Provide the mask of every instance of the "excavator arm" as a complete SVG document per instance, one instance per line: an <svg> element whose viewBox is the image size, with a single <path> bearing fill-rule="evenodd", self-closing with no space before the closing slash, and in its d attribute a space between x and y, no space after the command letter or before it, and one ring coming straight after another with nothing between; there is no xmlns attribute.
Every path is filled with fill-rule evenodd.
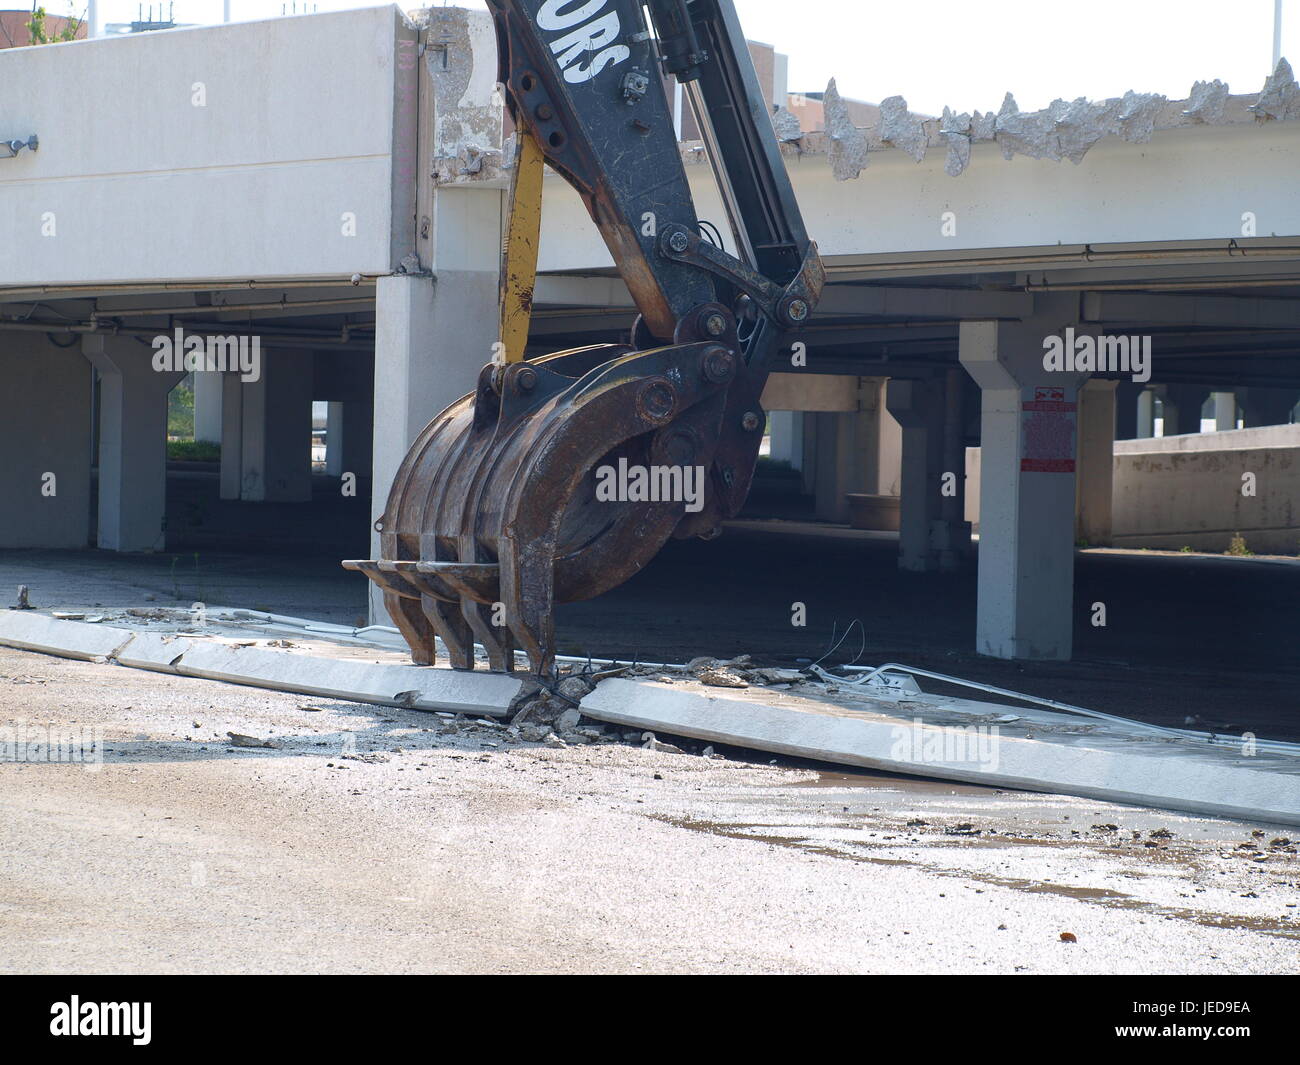
<svg viewBox="0 0 1300 1065"><path fill-rule="evenodd" d="M505 256L500 357L481 371L477 389L441 413L421 433L399 470L380 521L380 559L343 562L376 582L417 663L433 663L437 637L455 668L474 668L474 643L482 644L493 670L511 671L518 646L539 675L554 670L553 604L598 596L639 571L671 536L714 536L747 496L766 418L759 402L771 358L783 333L808 319L825 279L816 247L807 237L734 7L725 0L489 0L498 38L500 73L518 142ZM639 310L629 344L588 347L524 361L523 350L536 256L541 166L544 161L579 192ZM736 254L726 251L696 216L665 87L665 75L685 86L721 190ZM641 470L640 490L611 491L612 471Z"/></svg>

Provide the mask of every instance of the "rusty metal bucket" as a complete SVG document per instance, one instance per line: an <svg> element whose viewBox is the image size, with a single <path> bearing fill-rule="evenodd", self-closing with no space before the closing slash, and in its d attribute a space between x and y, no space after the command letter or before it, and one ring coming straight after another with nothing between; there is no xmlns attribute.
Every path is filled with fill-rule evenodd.
<svg viewBox="0 0 1300 1065"><path fill-rule="evenodd" d="M737 355L734 329L716 338L635 351L614 344L576 349L532 361L484 366L476 390L447 408L421 432L398 472L380 521L380 559L344 561L345 568L363 573L383 589L385 605L419 664L434 663L435 636L443 641L453 668L474 669L474 642L483 645L493 671L512 671L516 646L525 652L535 674L554 673L554 604L596 597L639 571L673 535L709 535L745 498L762 434L757 378ZM597 491L599 479L620 460L647 468L701 468L704 488L703 507L689 514L683 499L607 499Z"/></svg>

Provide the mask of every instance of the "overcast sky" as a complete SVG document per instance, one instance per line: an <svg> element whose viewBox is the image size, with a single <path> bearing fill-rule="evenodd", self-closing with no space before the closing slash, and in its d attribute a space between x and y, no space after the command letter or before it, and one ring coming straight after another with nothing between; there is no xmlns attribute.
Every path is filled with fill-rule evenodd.
<svg viewBox="0 0 1300 1065"><path fill-rule="evenodd" d="M1101 99L1132 89L1183 98L1194 80L1220 78L1236 93L1258 91L1269 69L1272 49L1273 0L943 0L735 0L747 37L772 44L790 57L790 91L821 91L833 75L844 95L872 101L896 94L904 95L914 110L937 114L946 103L958 110L997 110L1006 90L1012 91L1022 109L1038 109L1056 97ZM174 16L178 22L220 22L222 0L174 0ZM1300 0L1284 0L1283 54L1300 64ZM276 17L293 5L282 0L232 0L232 17L239 20ZM137 17L138 0L100 0L103 22L129 21ZM312 8L322 11L372 6L363 0L312 0ZM86 0L45 0L50 12L84 11ZM464 0L458 6L483 7L477 0Z"/></svg>

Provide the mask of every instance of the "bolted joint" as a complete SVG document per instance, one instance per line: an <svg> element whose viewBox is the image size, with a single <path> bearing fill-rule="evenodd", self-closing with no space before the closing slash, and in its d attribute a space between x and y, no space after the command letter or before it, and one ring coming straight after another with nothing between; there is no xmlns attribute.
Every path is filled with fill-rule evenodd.
<svg viewBox="0 0 1300 1065"><path fill-rule="evenodd" d="M701 368L704 378L708 381L715 384L721 384L731 379L735 371L735 358L732 352L721 346L712 346L703 353L701 361Z"/></svg>
<svg viewBox="0 0 1300 1065"><path fill-rule="evenodd" d="M515 376L514 382L517 390L522 393L527 393L532 391L536 386L538 382L537 372L532 368L525 366L520 369Z"/></svg>
<svg viewBox="0 0 1300 1065"><path fill-rule="evenodd" d="M752 432L756 430L760 427L761 421L759 415L753 411L748 411L743 414L741 421L742 427L745 431Z"/></svg>
<svg viewBox="0 0 1300 1065"><path fill-rule="evenodd" d="M808 319L810 312L810 308L807 301L799 297L790 297L781 304L781 314L788 324L800 324Z"/></svg>
<svg viewBox="0 0 1300 1065"><path fill-rule="evenodd" d="M689 235L684 231L679 229L668 234L666 241L667 247L672 251L676 253L683 253L689 248Z"/></svg>

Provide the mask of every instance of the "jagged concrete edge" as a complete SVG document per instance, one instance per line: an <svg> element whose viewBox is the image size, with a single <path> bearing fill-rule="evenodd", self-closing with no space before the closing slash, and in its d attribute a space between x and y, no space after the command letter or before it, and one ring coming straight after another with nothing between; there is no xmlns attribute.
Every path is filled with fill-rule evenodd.
<svg viewBox="0 0 1300 1065"><path fill-rule="evenodd" d="M238 649L226 644L206 644L180 636L167 641L160 634L56 619L37 613L0 611L0 645L82 661L104 662L131 668L354 702L422 710L438 710L505 717L523 682L516 678L482 672L460 672L401 664L378 664L355 660L289 654L269 648ZM263 667L261 672L228 670L192 664L196 652L247 651L248 664ZM310 684L277 673L286 665L289 673L303 669L303 663L322 676L351 672L361 674L356 684ZM383 690L423 692L409 702L376 694L374 684L380 677L391 678ZM492 698L474 699L460 696L454 688L500 689ZM424 686L435 679L453 691L429 691ZM362 682L367 673L373 674L370 686Z"/></svg>
<svg viewBox="0 0 1300 1065"><path fill-rule="evenodd" d="M663 687L645 682L610 679L581 701L583 715L608 723L684 736L707 742L733 744L776 753L898 773L1037 792L1068 795L1128 805L1175 810L1194 814L1300 826L1300 777L1189 759L1181 763L1187 782L1176 794L1161 794L1149 786L1155 764L1172 765L1168 759L1134 752L1119 752L1003 735L1000 742L1018 756L1028 752L1045 765L1037 773L985 771L933 762L916 763L882 754L895 744L894 728L911 724L901 717L887 724L866 715L825 714ZM1088 781L1077 778L1081 762L1092 762ZM1223 801L1235 786L1239 801ZM941 725L926 725L927 730L944 731Z"/></svg>
<svg viewBox="0 0 1300 1065"><path fill-rule="evenodd" d="M1283 57L1257 94L1230 95L1228 85L1220 80L1194 82L1187 99L1171 101L1162 94L1130 92L1101 101L1057 99L1039 111L1021 112L1009 91L997 113L957 113L945 105L941 118L911 113L903 96L889 96L879 103L880 115L873 127L855 127L832 77L823 96L826 130L803 134L796 115L778 106L772 120L782 147L796 154L825 154L837 181L856 179L868 163L869 152L897 147L919 163L931 147L946 147L945 172L956 178L969 166L972 142L995 141L1007 161L1017 155L1079 164L1092 146L1110 134L1132 143L1147 143L1155 131L1201 125L1224 125L1300 120L1300 89L1288 61ZM694 143L683 145L683 159L700 163L703 154Z"/></svg>

